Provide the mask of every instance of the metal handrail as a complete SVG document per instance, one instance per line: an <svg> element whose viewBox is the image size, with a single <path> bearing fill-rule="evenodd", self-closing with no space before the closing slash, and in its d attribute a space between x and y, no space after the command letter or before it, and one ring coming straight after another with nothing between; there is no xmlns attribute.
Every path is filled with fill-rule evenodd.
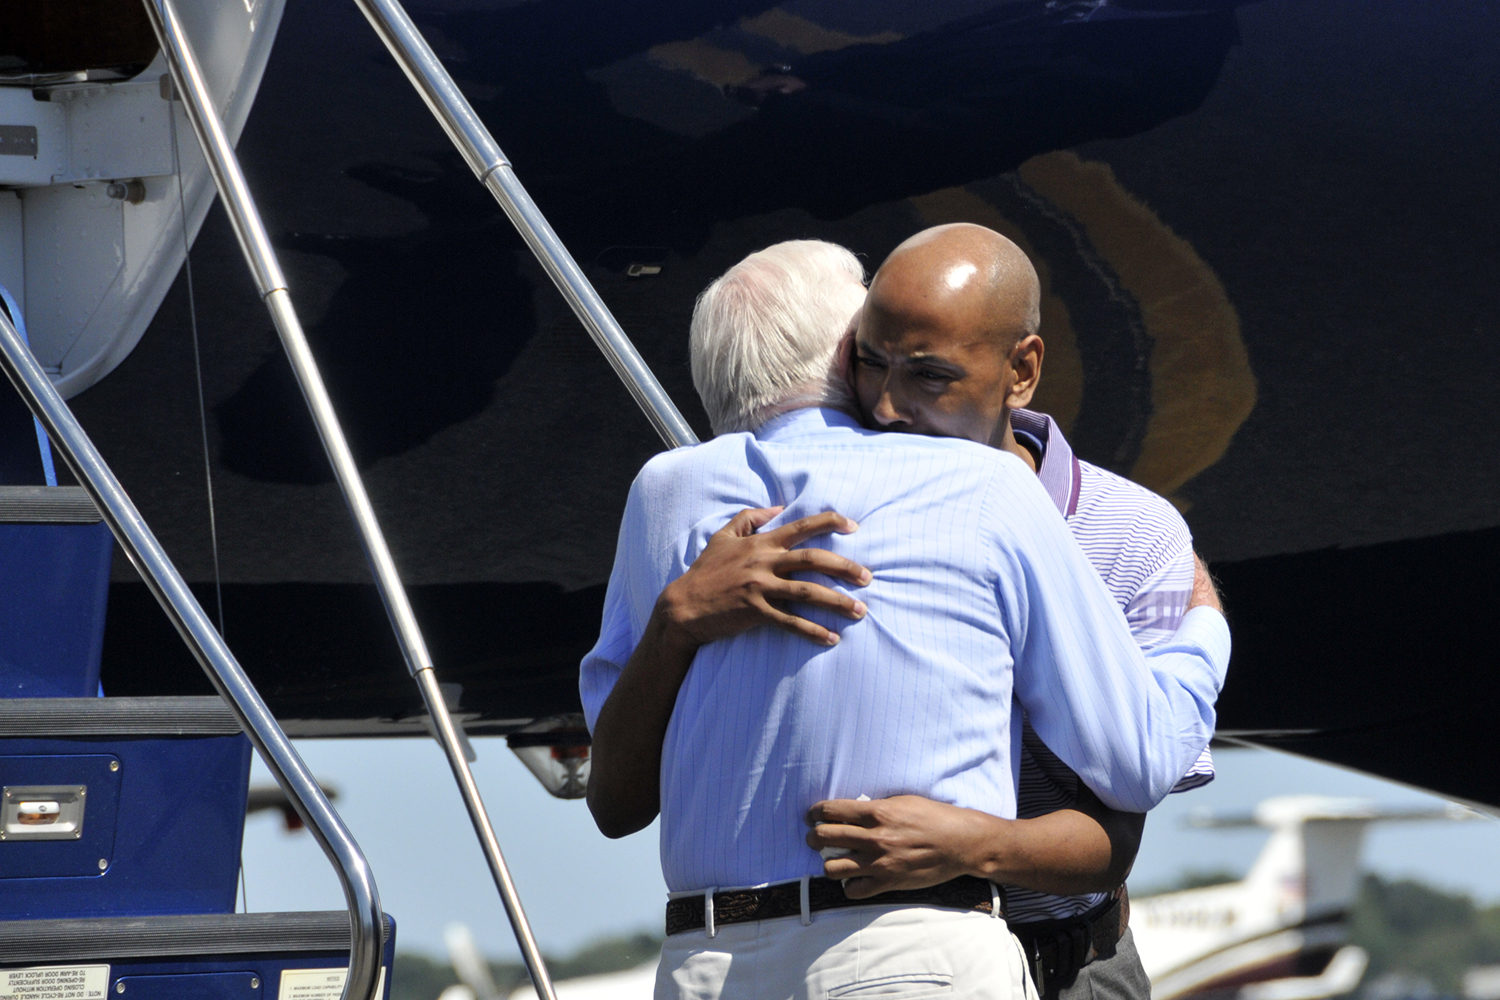
<svg viewBox="0 0 1500 1000"><path fill-rule="evenodd" d="M350 965L342 1000L375 1000L382 957L382 909L372 873L359 847L140 514L67 405L34 358L10 320L0 310L0 367L41 423L77 479L88 492L122 548L224 700L337 871L346 898L351 924Z"/></svg>
<svg viewBox="0 0 1500 1000"><path fill-rule="evenodd" d="M556 1000L554 989L464 752L464 744L443 697L425 641L293 305L282 270L172 0L143 0L171 74L259 291L272 318L353 519L408 669L415 679L467 809L535 987L542 1000ZM642 361L631 352L636 364L649 376Z"/></svg>
<svg viewBox="0 0 1500 1000"><path fill-rule="evenodd" d="M666 444L672 448L698 443L695 435L598 294L520 182L499 146L397 0L354 0L482 184L489 189Z"/></svg>

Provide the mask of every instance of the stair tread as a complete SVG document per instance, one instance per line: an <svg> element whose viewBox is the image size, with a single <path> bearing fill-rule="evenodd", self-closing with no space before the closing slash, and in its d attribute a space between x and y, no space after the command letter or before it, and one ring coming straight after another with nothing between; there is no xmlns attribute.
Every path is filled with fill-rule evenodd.
<svg viewBox="0 0 1500 1000"><path fill-rule="evenodd" d="M232 711L217 696L168 696L162 697L82 698L0 698L0 738L29 737L220 735L238 734L242 729Z"/></svg>
<svg viewBox="0 0 1500 1000"><path fill-rule="evenodd" d="M84 488L77 486L50 487L42 486L0 486L0 524L94 524L101 521L102 517L92 499Z"/></svg>
<svg viewBox="0 0 1500 1000"><path fill-rule="evenodd" d="M346 911L306 911L274 913L199 914L0 921L0 964L197 955L348 951L351 939L349 917ZM392 920L387 914L383 921L383 942L392 934Z"/></svg>

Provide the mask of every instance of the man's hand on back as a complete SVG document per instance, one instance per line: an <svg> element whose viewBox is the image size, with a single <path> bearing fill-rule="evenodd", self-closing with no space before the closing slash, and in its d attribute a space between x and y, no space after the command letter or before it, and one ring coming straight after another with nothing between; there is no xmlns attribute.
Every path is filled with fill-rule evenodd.
<svg viewBox="0 0 1500 1000"><path fill-rule="evenodd" d="M859 587L870 583L871 572L852 561L820 548L795 549L810 538L834 532L848 535L859 528L853 520L831 511L807 517L764 533L757 530L781 512L781 507L743 510L712 538L684 575L665 587L655 610L677 631L699 646L768 623L826 646L837 644L838 634L781 608L788 602L830 610L856 621L864 617L866 605L845 593L813 583L789 578L794 573L819 573Z"/></svg>
<svg viewBox="0 0 1500 1000"><path fill-rule="evenodd" d="M812 828L805 841L816 850L834 846L850 853L824 860L826 877L845 879L845 894L852 899L865 899L890 890L925 888L965 874L1046 893L1069 895L1113 890L1123 882L1136 856L1145 819L1143 814L1118 812L1105 806L1084 786L1074 806L1031 819L1009 820L912 795L870 801L833 800L816 803L805 817Z"/></svg>
<svg viewBox="0 0 1500 1000"><path fill-rule="evenodd" d="M926 888L974 871L1004 820L911 794L872 801L833 800L817 803L807 814L806 821L812 828L805 840L815 850L832 847L849 851L849 856L826 859L824 867L826 877L845 879L845 894L852 899L867 898L886 891Z"/></svg>

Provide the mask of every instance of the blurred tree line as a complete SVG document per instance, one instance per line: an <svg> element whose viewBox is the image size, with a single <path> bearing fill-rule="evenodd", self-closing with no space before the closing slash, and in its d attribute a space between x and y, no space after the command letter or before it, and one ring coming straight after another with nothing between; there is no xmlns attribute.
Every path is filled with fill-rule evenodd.
<svg viewBox="0 0 1500 1000"><path fill-rule="evenodd" d="M1469 895L1446 892L1413 880L1388 881L1372 874L1365 876L1351 916L1351 941L1370 953L1370 965L1364 980L1367 984L1388 973L1405 973L1426 978L1439 995L1460 995L1464 973L1473 966L1500 965L1500 906L1478 907Z"/></svg>
<svg viewBox="0 0 1500 1000"><path fill-rule="evenodd" d="M555 980L560 980L627 970L657 958L663 938L644 932L603 939L587 946L570 956L559 958L547 956L547 965ZM459 982L447 959L435 959L418 953L402 952L397 955L392 975L391 1000L435 1000L445 988ZM491 973L500 997L507 997L513 989L530 983L524 967L520 962L490 962Z"/></svg>

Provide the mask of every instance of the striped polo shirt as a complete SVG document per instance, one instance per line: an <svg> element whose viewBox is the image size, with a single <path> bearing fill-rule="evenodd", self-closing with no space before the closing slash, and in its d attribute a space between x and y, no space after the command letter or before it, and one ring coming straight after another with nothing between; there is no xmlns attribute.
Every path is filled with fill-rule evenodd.
<svg viewBox="0 0 1500 1000"><path fill-rule="evenodd" d="M1167 500L1135 483L1077 458L1055 422L1044 414L1019 409L1012 413L1012 431L1042 457L1037 474L1044 488L1063 515L1076 540L1123 611L1136 642L1146 651L1169 641L1186 612L1194 577L1191 534L1183 518ZM1019 818L1033 818L1075 805L1080 780L1039 738L1029 724L1023 724L1017 811ZM1015 924L1070 917L1085 912L1105 900L1108 894L1054 896L1015 887L1007 888L1008 918ZM1215 773L1210 751L1205 748L1200 758L1172 791L1186 791L1211 782Z"/></svg>

